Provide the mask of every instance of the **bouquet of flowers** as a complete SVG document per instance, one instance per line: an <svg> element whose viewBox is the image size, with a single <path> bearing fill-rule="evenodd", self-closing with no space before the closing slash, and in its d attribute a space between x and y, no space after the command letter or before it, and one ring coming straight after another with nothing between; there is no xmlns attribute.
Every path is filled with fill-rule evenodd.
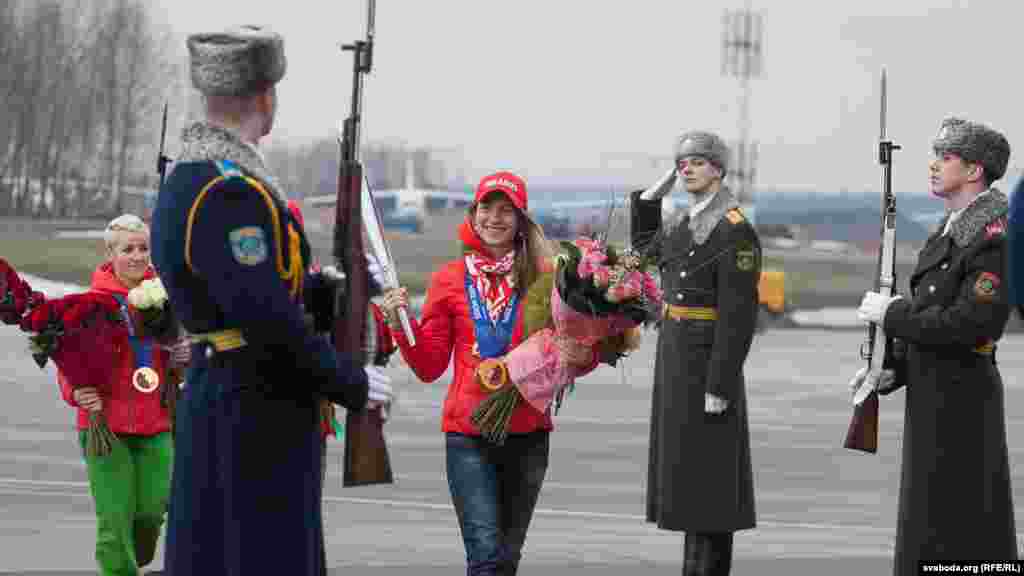
<svg viewBox="0 0 1024 576"><path fill-rule="evenodd" d="M138 313L138 320L135 333L143 337L153 337L159 340L165 340L174 336L176 332L176 327L165 288L159 278L153 278L144 281L128 292L127 301Z"/></svg>
<svg viewBox="0 0 1024 576"><path fill-rule="evenodd" d="M526 339L502 358L485 359L476 370L480 386L493 392L475 409L472 420L491 442L503 444L512 413L522 400L544 413L557 399L556 410L567 387L571 391L578 369L561 361L558 349L559 339L570 339L580 346L591 347L599 343L616 358L639 346L639 326L655 321L662 305L662 294L653 276L647 271L650 263L645 256L629 249L621 250L591 238L580 238L572 242L561 242L562 252L556 259L554 271L543 275L529 288L525 301Z"/></svg>
<svg viewBox="0 0 1024 576"><path fill-rule="evenodd" d="M30 285L20 277L14 269L4 260L0 258L0 321L10 325L19 324L23 315L29 310L42 303L45 299L44 295L31 289Z"/></svg>
<svg viewBox="0 0 1024 576"><path fill-rule="evenodd" d="M73 389L94 388L100 393L109 393L116 368L114 362L116 341L127 334L127 328L120 316L118 302L110 295L91 292L69 295L61 298L48 300L38 305L21 318L20 326L23 331L29 332L30 352L41 369L51 358ZM101 456L109 454L116 438L109 429L101 412L90 412L87 434L87 450L90 455Z"/></svg>

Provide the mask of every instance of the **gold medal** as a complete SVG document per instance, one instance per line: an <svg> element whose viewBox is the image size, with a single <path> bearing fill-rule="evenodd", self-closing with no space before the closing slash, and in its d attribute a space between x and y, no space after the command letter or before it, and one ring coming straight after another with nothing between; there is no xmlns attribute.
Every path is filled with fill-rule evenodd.
<svg viewBox="0 0 1024 576"><path fill-rule="evenodd" d="M141 392L146 393L150 393L156 390L159 385L159 375L154 369L144 366L135 370L132 377L132 381L135 388Z"/></svg>
<svg viewBox="0 0 1024 576"><path fill-rule="evenodd" d="M493 392L502 388L508 382L508 373L507 368L504 363L496 359L489 358L482 361L478 366L476 370L476 377L481 387L486 391Z"/></svg>

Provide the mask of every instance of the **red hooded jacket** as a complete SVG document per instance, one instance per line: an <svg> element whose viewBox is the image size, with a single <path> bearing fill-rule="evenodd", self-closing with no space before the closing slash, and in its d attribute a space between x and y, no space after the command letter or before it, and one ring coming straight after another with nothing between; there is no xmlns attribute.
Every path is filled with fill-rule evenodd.
<svg viewBox="0 0 1024 576"><path fill-rule="evenodd" d="M171 430L169 411L161 403L161 388L149 393L140 392L132 385L132 376L135 369L134 353L127 336L123 336L122 341L115 344L120 356L110 359L120 366L120 376L113 386L111 394L102 396L103 407L102 411L110 430L116 434L151 436ZM127 297L128 290L114 275L112 264L108 262L98 267L93 273L91 291ZM58 380L63 398L69 404L77 408L77 427L80 431L89 427L88 411L78 406L73 397L71 387L62 373L58 370ZM167 376L165 367L169 365L170 356L167 351L156 349L153 355L154 368L163 380ZM145 279L156 278L155 271L151 268L145 273Z"/></svg>
<svg viewBox="0 0 1024 576"><path fill-rule="evenodd" d="M393 330L394 338L405 361L422 382L433 382L443 375L451 361L453 365L453 379L448 388L442 411L442 431L477 436L481 433L472 421L472 414L481 401L489 395L475 380L475 371L481 360L472 353L476 343L475 328L465 290L466 265L463 258L446 263L433 274L420 320L409 316L417 346L411 347L402 330ZM521 402L510 417L508 433L514 434L554 429L550 413L541 413L525 402ZM520 305L508 350L512 349L523 340L525 306ZM459 228L462 241L471 246L479 242L469 227L465 224ZM595 350L593 363L579 373L582 377L598 366L599 358Z"/></svg>

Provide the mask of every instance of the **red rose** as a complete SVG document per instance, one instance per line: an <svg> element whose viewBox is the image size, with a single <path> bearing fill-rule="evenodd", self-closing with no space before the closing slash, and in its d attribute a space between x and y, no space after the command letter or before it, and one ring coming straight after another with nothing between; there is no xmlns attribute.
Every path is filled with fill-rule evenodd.
<svg viewBox="0 0 1024 576"><path fill-rule="evenodd" d="M22 317L26 311L42 303L46 299L41 293L32 291L30 285L18 276L15 270L5 261L0 258L0 320L7 324L19 324Z"/></svg>
<svg viewBox="0 0 1024 576"><path fill-rule="evenodd" d="M51 300L46 302L42 305L36 307L28 314L23 317L20 322L20 326L23 331L32 332L41 332L49 322L50 317L56 301Z"/></svg>

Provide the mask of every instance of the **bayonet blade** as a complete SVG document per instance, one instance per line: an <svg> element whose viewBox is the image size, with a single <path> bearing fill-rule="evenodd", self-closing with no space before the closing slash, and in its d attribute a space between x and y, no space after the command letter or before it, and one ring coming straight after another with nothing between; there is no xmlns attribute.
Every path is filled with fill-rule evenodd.
<svg viewBox="0 0 1024 576"><path fill-rule="evenodd" d="M166 162L164 158L164 154L166 131L167 126L168 106L166 100L163 109L161 134L157 162L157 172L163 179L164 173L164 166Z"/></svg>
<svg viewBox="0 0 1024 576"><path fill-rule="evenodd" d="M886 119L887 81L886 70L883 66L881 73L881 94L880 117L880 141L884 141L886 137Z"/></svg>
<svg viewBox="0 0 1024 576"><path fill-rule="evenodd" d="M368 7L368 17L367 36L371 41L374 37L375 33L375 0L369 0Z"/></svg>
<svg viewBox="0 0 1024 576"><path fill-rule="evenodd" d="M163 154L167 126L168 110L168 105L166 101L163 110L162 120L161 139L161 148L160 153Z"/></svg>

